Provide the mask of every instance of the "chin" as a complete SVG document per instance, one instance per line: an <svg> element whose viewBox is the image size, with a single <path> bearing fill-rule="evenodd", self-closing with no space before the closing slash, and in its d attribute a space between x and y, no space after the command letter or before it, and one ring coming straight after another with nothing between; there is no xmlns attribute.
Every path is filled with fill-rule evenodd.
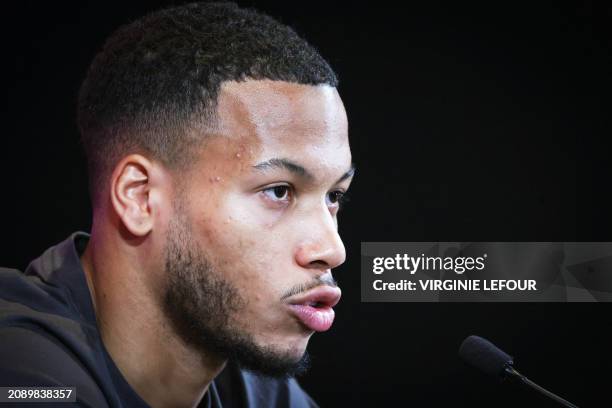
<svg viewBox="0 0 612 408"><path fill-rule="evenodd" d="M298 360L303 356L307 349L309 337L303 338L305 337L293 337L289 339L279 339L273 342L263 342L259 344L264 348L270 350L279 355L283 355L294 358Z"/></svg>
<svg viewBox="0 0 612 408"><path fill-rule="evenodd" d="M254 344L258 351L254 354L242 355L236 360L242 367L268 376L281 378L286 377L290 377L302 374L308 370L309 366L309 358L306 348L308 342L308 338L294 338L289 339L285 338L272 341L260 341Z"/></svg>
<svg viewBox="0 0 612 408"><path fill-rule="evenodd" d="M309 341L313 333L314 332L303 332L296 336L293 336L285 341L285 349L290 353L294 353L299 359L306 352Z"/></svg>
<svg viewBox="0 0 612 408"><path fill-rule="evenodd" d="M274 350L275 354L283 355L296 361L299 361L307 351L307 347L312 333L306 334L302 333L284 337L280 337L266 343L260 343L265 349Z"/></svg>

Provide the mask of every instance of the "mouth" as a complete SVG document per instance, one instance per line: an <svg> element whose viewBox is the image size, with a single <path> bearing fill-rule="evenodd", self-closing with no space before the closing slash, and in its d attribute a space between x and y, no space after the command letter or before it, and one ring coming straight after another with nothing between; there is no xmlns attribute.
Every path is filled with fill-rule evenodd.
<svg viewBox="0 0 612 408"><path fill-rule="evenodd" d="M338 287L320 286L310 290L305 293L290 300L288 305L291 312L297 320L310 330L320 332L329 330L333 323L335 315L333 308L339 301L341 296L341 291Z"/></svg>

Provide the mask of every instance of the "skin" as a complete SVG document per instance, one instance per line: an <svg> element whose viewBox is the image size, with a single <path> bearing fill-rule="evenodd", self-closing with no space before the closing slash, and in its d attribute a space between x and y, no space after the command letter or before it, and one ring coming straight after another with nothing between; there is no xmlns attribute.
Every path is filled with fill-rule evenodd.
<svg viewBox="0 0 612 408"><path fill-rule="evenodd" d="M231 316L231 324L251 336L257 344L300 359L312 333L290 314L285 295L301 285L312 286L317 279L330 277L331 269L345 262L345 249L337 231L338 203L334 192L348 190L352 176L346 112L336 89L325 85L314 86L267 80L223 83L218 99L218 122L206 130L206 141L197 152L197 158L187 171L174 171L145 155L129 154L118 163L103 194L103 202L96 203L91 239L82 259L104 345L127 381L143 399L153 407L196 406L226 362L214 353L195 349L181 339L163 313L159 300L165 284L163 253L171 220L176 219L176 198L183 197L180 213L190 223L192 243L203 250L214 268L236 287L245 304L240 313ZM280 159L300 166L305 172L291 170L273 159Z"/></svg>

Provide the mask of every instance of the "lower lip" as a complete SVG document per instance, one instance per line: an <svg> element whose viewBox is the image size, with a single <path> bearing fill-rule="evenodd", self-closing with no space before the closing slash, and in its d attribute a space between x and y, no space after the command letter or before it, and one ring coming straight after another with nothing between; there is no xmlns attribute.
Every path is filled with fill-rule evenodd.
<svg viewBox="0 0 612 408"><path fill-rule="evenodd" d="M319 332L327 331L332 326L335 314L333 309L327 306L319 308L307 305L288 305L293 313L301 322L305 326L311 330Z"/></svg>

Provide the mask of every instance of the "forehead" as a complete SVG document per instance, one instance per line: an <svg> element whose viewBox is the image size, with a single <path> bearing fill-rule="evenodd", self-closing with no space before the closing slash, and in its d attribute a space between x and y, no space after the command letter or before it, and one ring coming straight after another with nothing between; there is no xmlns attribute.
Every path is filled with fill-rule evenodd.
<svg viewBox="0 0 612 408"><path fill-rule="evenodd" d="M232 150L231 146L252 159L280 157L310 161L310 165L323 164L345 167L350 165L350 152L348 144L348 129L346 113L336 88L326 85L305 85L281 81L259 80L249 80L242 82L225 82L221 87L217 103L217 121L215 133L224 136L225 150Z"/></svg>

